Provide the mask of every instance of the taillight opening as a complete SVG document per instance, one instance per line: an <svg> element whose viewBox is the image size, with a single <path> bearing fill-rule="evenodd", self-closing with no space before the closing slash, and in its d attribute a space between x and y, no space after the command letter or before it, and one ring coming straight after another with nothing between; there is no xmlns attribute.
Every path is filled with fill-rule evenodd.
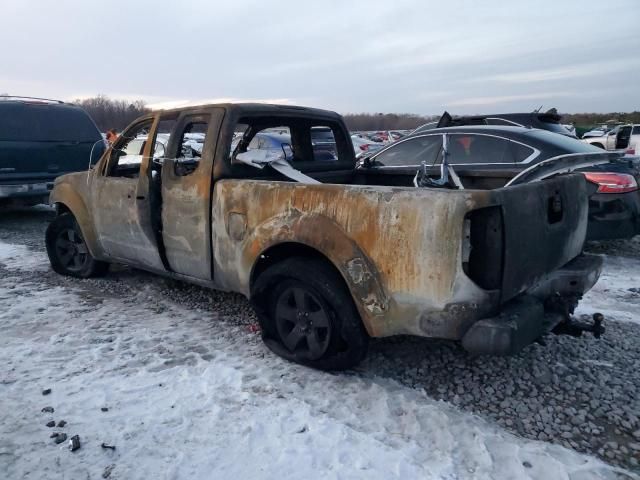
<svg viewBox="0 0 640 480"><path fill-rule="evenodd" d="M464 233L465 243L462 254L463 270L469 278L481 288L487 290L498 290L501 286L503 277L504 251L504 232L502 211L500 207L494 206L471 211L465 216Z"/></svg>
<svg viewBox="0 0 640 480"><path fill-rule="evenodd" d="M598 185L597 193L624 193L638 190L638 185L634 176L627 174L607 172L603 173L595 172L586 172L584 174L587 180L592 183Z"/></svg>

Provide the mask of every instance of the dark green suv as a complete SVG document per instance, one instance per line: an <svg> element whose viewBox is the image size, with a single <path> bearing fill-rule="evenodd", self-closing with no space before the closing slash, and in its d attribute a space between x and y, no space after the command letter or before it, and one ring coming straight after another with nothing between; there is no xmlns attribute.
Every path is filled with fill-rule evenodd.
<svg viewBox="0 0 640 480"><path fill-rule="evenodd" d="M55 178L64 174L88 169L90 162L94 163L99 159L105 148L103 139L94 122L84 110L77 106L54 100L20 97L0 96L0 204L15 203L30 205L46 203Z"/></svg>

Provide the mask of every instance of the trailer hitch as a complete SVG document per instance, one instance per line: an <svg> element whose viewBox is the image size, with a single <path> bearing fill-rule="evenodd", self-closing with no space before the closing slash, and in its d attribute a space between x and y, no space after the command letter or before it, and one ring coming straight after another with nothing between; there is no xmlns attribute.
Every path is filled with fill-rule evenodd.
<svg viewBox="0 0 640 480"><path fill-rule="evenodd" d="M600 338L605 331L605 327L603 325L604 316L600 313L594 313L592 317L594 323L590 323L583 321L579 321L570 317L566 320L558 324L552 331L554 334L565 334L577 337L581 337L583 332L591 332L595 338Z"/></svg>

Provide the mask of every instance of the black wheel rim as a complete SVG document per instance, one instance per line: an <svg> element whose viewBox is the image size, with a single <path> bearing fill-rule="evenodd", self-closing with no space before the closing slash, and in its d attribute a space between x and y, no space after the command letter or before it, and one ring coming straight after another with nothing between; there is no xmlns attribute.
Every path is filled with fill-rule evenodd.
<svg viewBox="0 0 640 480"><path fill-rule="evenodd" d="M55 246L57 257L64 268L73 272L80 272L84 267L88 258L88 250L82 237L72 228L68 228L60 231L56 239Z"/></svg>
<svg viewBox="0 0 640 480"><path fill-rule="evenodd" d="M329 315L323 304L315 294L305 288L298 286L291 286L283 290L276 303L275 310L275 319L278 332L284 346L290 351L310 360L315 360L321 358L328 348L331 336L331 323Z"/></svg>

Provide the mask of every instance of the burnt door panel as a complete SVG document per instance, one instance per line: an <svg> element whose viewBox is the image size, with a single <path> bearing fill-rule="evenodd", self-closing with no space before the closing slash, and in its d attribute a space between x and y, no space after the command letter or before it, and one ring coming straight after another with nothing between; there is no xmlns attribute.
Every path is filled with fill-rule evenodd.
<svg viewBox="0 0 640 480"><path fill-rule="evenodd" d="M92 206L98 238L105 252L113 258L123 260L129 264L164 271L164 266L159 253L156 235L151 224L149 193L149 181L150 177L149 162L154 147L146 142L141 155L127 154L126 149L128 143L135 141L137 137L146 138L156 129L157 118L142 121L125 131L116 145L120 153L115 148L109 149L107 163L105 170L94 174L92 186Z"/></svg>
<svg viewBox="0 0 640 480"><path fill-rule="evenodd" d="M171 271L203 280L210 280L212 276L211 225L211 195L213 162L218 134L224 113L223 109L208 109L202 113L192 112L178 119L177 125L172 132L166 158L162 167L161 186L161 225L163 253Z"/></svg>
<svg viewBox="0 0 640 480"><path fill-rule="evenodd" d="M130 264L148 267L162 270L163 268L153 236L144 231L143 226L145 222L144 215L140 216L139 205L144 199L137 198L138 179L132 178L105 177L96 177L92 186L94 198L94 212L95 224L100 244L106 253L112 258L125 261Z"/></svg>

